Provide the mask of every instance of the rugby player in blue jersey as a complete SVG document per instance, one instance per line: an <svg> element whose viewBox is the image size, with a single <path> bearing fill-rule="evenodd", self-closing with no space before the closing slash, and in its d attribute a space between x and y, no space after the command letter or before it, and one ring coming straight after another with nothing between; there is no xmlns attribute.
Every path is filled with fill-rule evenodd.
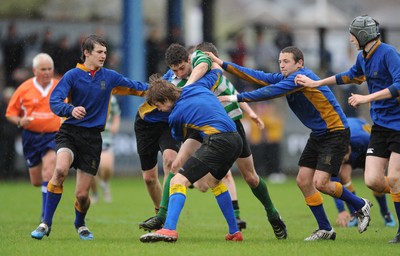
<svg viewBox="0 0 400 256"><path fill-rule="evenodd" d="M345 84L353 83L358 84L367 83L369 94L365 95L353 94L349 97L348 102L350 105L356 107L361 104L370 104L370 115L373 122L370 140L367 152L364 175L365 183L371 190L382 193L387 192L385 174L387 168L387 174L390 190L398 220L400 217L400 106L399 102L400 80L400 57L395 47L384 43L380 40L379 23L371 17L367 15L357 16L352 22L349 29L350 35L350 41L359 52L355 64L348 70L321 80L317 80L305 74L299 75L296 79L296 83L302 86L312 88L324 85ZM394 239L388 241L391 243L400 243L400 226Z"/></svg>
<svg viewBox="0 0 400 256"><path fill-rule="evenodd" d="M224 62L209 52L213 60L225 70L243 79L264 86L256 90L228 96L219 96L220 101L243 102L253 102L271 99L285 95L289 106L302 123L311 130L311 134L299 160L299 171L297 177L297 184L302 192L306 202L313 214L318 224L318 228L309 237L305 238L306 241L321 240L332 240L336 239L336 234L327 217L323 205L323 200L321 192L346 201L356 209L359 221L357 230L361 233L367 229L370 221L370 211L371 203L367 200L356 196L342 186L341 182L334 182L330 181L331 176L337 176L349 143L350 133L346 118L331 90L326 86L318 88L305 88L294 83L295 76L302 73L315 79L319 79L311 70L305 67L303 53L296 47L290 46L280 50L279 59L280 73L267 73L240 66L230 62Z"/></svg>

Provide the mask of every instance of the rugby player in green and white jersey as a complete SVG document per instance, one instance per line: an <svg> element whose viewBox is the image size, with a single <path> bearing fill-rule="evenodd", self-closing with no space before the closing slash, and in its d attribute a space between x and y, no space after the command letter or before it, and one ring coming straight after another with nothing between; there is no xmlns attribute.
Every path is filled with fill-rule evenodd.
<svg viewBox="0 0 400 256"><path fill-rule="evenodd" d="M229 103L224 105L225 110L235 123L243 141L243 147L242 152L236 163L243 177L251 189L253 193L265 208L268 218L277 239L287 239L287 233L286 227L279 214L272 202L266 185L262 178L258 176L255 169L251 152L244 129L240 121L243 115L241 108L248 113L251 118L255 121L260 128L264 127L262 122L250 107L247 104ZM163 77L179 87L189 84L198 79L199 72L196 77L189 76L189 80L185 81L190 73L192 68L191 63L196 63L199 59L204 58L204 52L209 51L218 54L216 48L213 44L205 42L198 45L191 57L191 61L184 61L184 58L179 58L179 53L183 54L186 49L178 45L171 47L167 50L166 57L167 65L172 69ZM190 155L200 147L201 143L197 136L191 135L181 147L177 157L173 163L171 169L175 174ZM237 94L235 88L226 77L222 77L213 91L216 96ZM151 230L152 224L159 223L165 219L165 215L160 217L161 211L167 209L168 197L166 199L167 204L163 204L165 195L169 192L164 186L163 198L159 214L139 224L143 229ZM233 201L235 213L239 213L235 194L232 195L231 187L235 193L236 191L231 171L229 172L223 181L227 185ZM194 185L203 191L207 190L208 186L204 181L200 180ZM240 229L245 228L245 224L238 218L238 225ZM170 174L171 178L174 174Z"/></svg>

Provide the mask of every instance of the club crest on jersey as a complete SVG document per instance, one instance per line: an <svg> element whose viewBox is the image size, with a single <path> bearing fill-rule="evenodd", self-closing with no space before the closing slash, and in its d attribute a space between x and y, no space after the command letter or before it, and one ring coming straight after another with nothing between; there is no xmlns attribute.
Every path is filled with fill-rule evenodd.
<svg viewBox="0 0 400 256"><path fill-rule="evenodd" d="M101 81L100 84L101 86L101 90L105 90L106 89L106 85L105 81Z"/></svg>

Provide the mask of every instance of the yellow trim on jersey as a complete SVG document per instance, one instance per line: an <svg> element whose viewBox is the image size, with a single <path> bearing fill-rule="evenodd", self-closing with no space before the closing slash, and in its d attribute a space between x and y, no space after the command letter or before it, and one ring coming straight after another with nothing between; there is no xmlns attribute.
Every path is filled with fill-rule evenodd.
<svg viewBox="0 0 400 256"><path fill-rule="evenodd" d="M231 65L228 65L226 71L246 81L248 81L252 83L265 86L270 85L270 84L262 80L255 79L255 78L240 71Z"/></svg>
<svg viewBox="0 0 400 256"><path fill-rule="evenodd" d="M326 103L330 101L324 95L323 93L318 90L314 88L304 88L302 91L304 95L320 114L322 119L325 121L327 129L330 131L343 130L345 129L345 127L340 117L340 116L331 104Z"/></svg>
<svg viewBox="0 0 400 256"><path fill-rule="evenodd" d="M363 76L352 78L354 79L351 79L347 76L343 76L341 77L343 82L345 83L343 84L347 84L351 83L360 84L364 82L365 80L366 82L366 77L365 75L361 75Z"/></svg>
<svg viewBox="0 0 400 256"><path fill-rule="evenodd" d="M112 94L123 95L132 95L139 96L143 97L145 95L146 91L142 91L136 90L135 89L122 86L117 86L112 89Z"/></svg>
<svg viewBox="0 0 400 256"><path fill-rule="evenodd" d="M201 131L208 135L217 134L215 133L219 133L221 132L217 129L213 127L206 125L207 126L202 126L202 127L190 124L188 124L187 123L186 128L190 128L196 130Z"/></svg>
<svg viewBox="0 0 400 256"><path fill-rule="evenodd" d="M227 191L228 190L226 186L222 181L219 185L211 189L214 195L217 196Z"/></svg>
<svg viewBox="0 0 400 256"><path fill-rule="evenodd" d="M156 106L150 105L147 101L143 103L143 104L139 106L138 111L140 117L144 120L144 117L149 113L150 113L156 109Z"/></svg>

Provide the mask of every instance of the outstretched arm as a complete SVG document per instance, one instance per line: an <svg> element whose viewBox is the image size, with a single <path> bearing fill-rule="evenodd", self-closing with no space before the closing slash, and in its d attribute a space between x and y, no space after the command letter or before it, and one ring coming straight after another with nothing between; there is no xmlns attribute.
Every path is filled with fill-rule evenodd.
<svg viewBox="0 0 400 256"><path fill-rule="evenodd" d="M365 95L355 94L351 93L351 95L348 100L348 102L351 106L356 107L361 104L370 103L368 102L385 99L392 98L393 96L389 89L388 90L387 88L382 90L371 94Z"/></svg>
<svg viewBox="0 0 400 256"><path fill-rule="evenodd" d="M295 78L295 80L294 80L296 84L304 87L308 87L313 88L325 85L333 85L337 84L336 78L337 77L333 76L320 80L313 80L304 75L300 74L298 74Z"/></svg>

